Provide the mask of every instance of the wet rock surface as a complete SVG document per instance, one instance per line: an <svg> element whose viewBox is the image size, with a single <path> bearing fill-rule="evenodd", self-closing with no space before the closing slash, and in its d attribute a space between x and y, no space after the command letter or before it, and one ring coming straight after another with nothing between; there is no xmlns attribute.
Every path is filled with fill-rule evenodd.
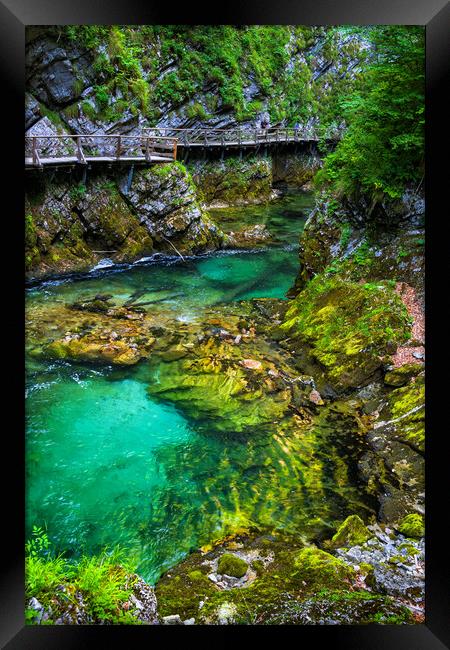
<svg viewBox="0 0 450 650"><path fill-rule="evenodd" d="M195 187L183 166L173 163L153 167L144 171L136 171L133 182L129 188L127 176L112 176L92 173L87 181L76 183L61 175L50 184L46 178L30 179L25 205L26 223L26 266L29 277L37 277L59 272L87 271L107 257L114 263L131 262L150 255L157 251L172 255L189 254L220 248L224 235L211 221L198 202Z"/></svg>
<svg viewBox="0 0 450 650"><path fill-rule="evenodd" d="M423 539L412 541L376 524L365 528L367 539L362 545L338 548L330 553L314 546L303 547L295 538L256 534L232 536L215 544L213 548L195 553L161 578L156 587L160 611L165 615L193 616L197 624L322 624L412 623L423 618L423 601L424 589L423 574L424 546ZM240 578L217 574L217 570L230 556L247 565L246 573Z"/></svg>

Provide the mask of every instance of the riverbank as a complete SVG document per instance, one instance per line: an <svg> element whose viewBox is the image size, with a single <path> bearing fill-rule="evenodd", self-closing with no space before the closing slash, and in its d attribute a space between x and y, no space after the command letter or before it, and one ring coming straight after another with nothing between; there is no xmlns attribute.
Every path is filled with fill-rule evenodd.
<svg viewBox="0 0 450 650"><path fill-rule="evenodd" d="M95 553L104 545L122 544L131 556L138 555L138 574L156 584L159 620L173 616L202 623L205 612L183 618L186 605L182 599L179 612L165 602L164 586L175 564L193 549L227 536L245 535L235 543L252 546L255 525L259 535L287 538L291 552L314 545L328 552L323 542L347 515L357 514L363 519L399 531L404 518L422 510L423 473L422 452L422 360L399 368L398 351L417 344L412 295L405 280L414 276L420 285L417 220L408 255L403 254L394 279L383 274L398 259L398 235L404 244L405 223L382 244L395 258L384 257L381 271L376 236L369 243L358 229L342 242L341 228L330 217L323 221L317 208L276 202L267 206L236 208L222 211L222 221L237 220L246 228L265 217L274 236L259 249L227 252L161 265L144 266L31 288L27 313L30 392L32 418L28 446L29 462L37 463L28 481L30 525L44 517L58 549L88 548ZM291 245L302 209L310 212L299 250L304 262L306 246L325 240L336 251L331 235L342 244L343 258L321 268L292 301L280 300L292 286L298 269L296 248ZM365 590L351 620L394 621L420 620L421 609L399 610L393 601L372 600L368 616ZM58 448L67 455L69 431L74 440L70 466L63 462L43 502L38 475L52 476L52 468L59 467ZM243 616L235 602L226 617L218 604L214 622L240 620ZM85 472L85 486L74 500L72 472ZM304 622L299 605L290 613L282 607L284 622ZM96 498L102 485L106 491L103 520ZM390 563L392 549L380 549L377 561ZM190 603L195 591L191 577L184 593ZM48 508L60 494L66 495L52 515ZM315 613L326 611L326 601L314 601ZM271 608L281 597L278 587L271 591ZM201 583L221 590L212 579L198 576ZM50 455L42 431L48 431L53 451ZM108 521L122 522L109 535ZM96 528L90 528L91 511L95 513ZM292 586L295 602L304 597ZM204 573L187 562L190 573ZM206 548L198 557L209 561ZM250 617L260 616L258 605ZM343 328L340 313L348 320ZM149 456L149 440L155 447ZM94 530L102 532L94 542ZM320 222L322 238L316 236Z"/></svg>

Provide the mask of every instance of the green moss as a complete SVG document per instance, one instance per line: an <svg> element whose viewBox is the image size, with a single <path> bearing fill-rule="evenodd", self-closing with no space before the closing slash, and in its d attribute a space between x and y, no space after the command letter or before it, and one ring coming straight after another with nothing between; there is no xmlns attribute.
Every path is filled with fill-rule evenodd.
<svg viewBox="0 0 450 650"><path fill-rule="evenodd" d="M355 576L354 570L343 561L319 549L313 547L309 547L301 550L295 558L294 565L296 569L296 581L306 582L306 586L308 590L312 590L316 588L345 588Z"/></svg>
<svg viewBox="0 0 450 650"><path fill-rule="evenodd" d="M359 516L355 515L351 515L340 525L336 533L333 537L331 541L332 546L336 548L342 546L351 546L363 544L366 541L372 536Z"/></svg>
<svg viewBox="0 0 450 650"><path fill-rule="evenodd" d="M225 553L220 558L218 564L218 570L217 568L219 574L224 574L238 578L243 577L247 571L248 565L244 560L233 554Z"/></svg>
<svg viewBox="0 0 450 650"><path fill-rule="evenodd" d="M396 436L400 439L405 441L415 446L419 450L423 452L425 448L425 385L424 376L420 375L412 382L405 386L392 391L388 397L389 406L392 419L402 418L396 428Z"/></svg>
<svg viewBox="0 0 450 650"><path fill-rule="evenodd" d="M330 379L340 387L357 386L365 379L374 373L382 364L380 357L396 344L407 340L410 329L410 322L407 310L398 296L391 288L378 284L361 284L322 275L315 277L291 303L281 330L294 337L300 345L306 344L309 354L324 368Z"/></svg>
<svg viewBox="0 0 450 650"><path fill-rule="evenodd" d="M26 248L32 248L36 246L37 240L37 234L36 227L34 223L33 217L30 213L25 216L25 244Z"/></svg>
<svg viewBox="0 0 450 650"><path fill-rule="evenodd" d="M196 185L201 194L204 203L210 204L216 201L233 205L237 205L254 201L261 202L268 201L272 194L272 170L268 160L260 157L253 157L242 160L236 157L230 157L221 161L195 162L188 166Z"/></svg>
<svg viewBox="0 0 450 650"><path fill-rule="evenodd" d="M400 523L397 527L399 532L407 537L414 538L420 538L424 536L425 532L424 518L421 514L413 513L406 516Z"/></svg>
<svg viewBox="0 0 450 650"><path fill-rule="evenodd" d="M404 364L404 365L394 369L386 373L384 379L384 383L389 386L395 387L399 387L403 386L408 383L411 378L415 376L421 372L422 368L422 364Z"/></svg>
<svg viewBox="0 0 450 650"><path fill-rule="evenodd" d="M184 619L193 617L197 619L200 601L209 599L215 595L218 590L202 571L197 569L185 572L184 566L178 567L168 572L159 581L156 586L155 590L158 603L158 611L161 616L165 616L178 614Z"/></svg>

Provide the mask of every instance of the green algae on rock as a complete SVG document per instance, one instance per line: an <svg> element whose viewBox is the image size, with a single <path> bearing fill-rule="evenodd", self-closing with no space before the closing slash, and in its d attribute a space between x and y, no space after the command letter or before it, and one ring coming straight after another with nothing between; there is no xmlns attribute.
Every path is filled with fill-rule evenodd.
<svg viewBox="0 0 450 650"><path fill-rule="evenodd" d="M254 358L256 350L253 350L253 361L256 367L243 363L243 355L240 347L232 342L223 341L212 336L196 345L187 357L177 359L158 367L157 379L148 385L149 394L175 403L194 419L211 418L210 427L218 430L240 432L269 424L280 420L288 410L291 396L284 382L276 382L267 377L267 371L274 367L272 363L264 358L260 361ZM261 367L265 370L261 375Z"/></svg>
<svg viewBox="0 0 450 650"><path fill-rule="evenodd" d="M415 513L411 513L406 516L397 526L398 531L407 537L414 538L420 538L424 536L425 532L424 518L422 515Z"/></svg>
<svg viewBox="0 0 450 650"><path fill-rule="evenodd" d="M336 547L341 546L351 546L363 543L369 539L372 535L368 530L360 517L356 515L350 515L339 527L334 536L332 537L330 546Z"/></svg>
<svg viewBox="0 0 450 650"><path fill-rule="evenodd" d="M423 369L424 364L416 363L408 363L387 372L384 377L384 382L387 386L398 388L407 384L411 378L419 374Z"/></svg>
<svg viewBox="0 0 450 650"><path fill-rule="evenodd" d="M244 560L233 554L229 553L224 553L220 558L218 564L218 571L220 574L224 574L238 578L243 577L247 571L248 565Z"/></svg>
<svg viewBox="0 0 450 650"><path fill-rule="evenodd" d="M299 347L305 346L308 353L323 368L331 382L338 388L356 387L367 381L383 364L383 355L394 352L398 344L408 340L410 323L406 308L392 289L384 284L354 283L335 278L328 278L323 276L315 276L291 303L280 329L292 338Z"/></svg>
<svg viewBox="0 0 450 650"><path fill-rule="evenodd" d="M424 418L425 408L425 381L423 373L412 382L405 386L392 391L389 396L389 407L393 424L399 424L396 428L396 437L401 440L414 446L423 453L425 449L425 422Z"/></svg>
<svg viewBox="0 0 450 650"><path fill-rule="evenodd" d="M313 547L300 547L295 537L278 537L254 534L250 535L237 535L226 539L213 549L202 553L195 552L163 576L156 586L158 605L162 612L179 613L181 617L192 616L197 624L324 624L410 623L414 622L409 609L389 595L368 590L361 586L361 575L353 568L352 563ZM232 584L216 582L216 576L210 572L215 563L235 548L239 549L240 556L258 565L257 574L251 579L244 578ZM193 584L193 576L198 574L200 588ZM367 576L368 569L360 570Z"/></svg>

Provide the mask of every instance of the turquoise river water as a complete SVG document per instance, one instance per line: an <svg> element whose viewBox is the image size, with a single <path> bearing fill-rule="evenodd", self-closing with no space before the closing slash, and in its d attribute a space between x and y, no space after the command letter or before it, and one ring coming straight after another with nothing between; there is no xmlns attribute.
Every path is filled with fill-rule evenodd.
<svg viewBox="0 0 450 650"><path fill-rule="evenodd" d="M318 530L328 521L345 513L348 502L359 503L361 499L357 486L347 479L337 480L336 461L330 458L327 427L315 434L312 458L310 441L293 436L283 439L270 433L244 439L199 431L172 406L154 401L146 391L145 362L126 369L31 359L27 360L26 514L28 535L33 524L45 526L55 549L73 557L82 552L94 553L120 543L136 557L139 572L147 579L155 582L161 573L200 545L207 543L225 529L254 524L303 534L307 524ZM120 304L138 293L166 292L165 304L181 320L190 321L199 306L258 297L284 298L298 271L298 237L312 204L311 194L293 193L267 206L217 210L211 214L227 231L237 224L265 223L274 237L270 245L250 251L227 251L182 262L178 259L137 264L123 269L107 269L78 278L43 283L27 290L28 307L45 306L107 291ZM312 497L303 478L310 463L317 463L324 477L322 493Z"/></svg>

